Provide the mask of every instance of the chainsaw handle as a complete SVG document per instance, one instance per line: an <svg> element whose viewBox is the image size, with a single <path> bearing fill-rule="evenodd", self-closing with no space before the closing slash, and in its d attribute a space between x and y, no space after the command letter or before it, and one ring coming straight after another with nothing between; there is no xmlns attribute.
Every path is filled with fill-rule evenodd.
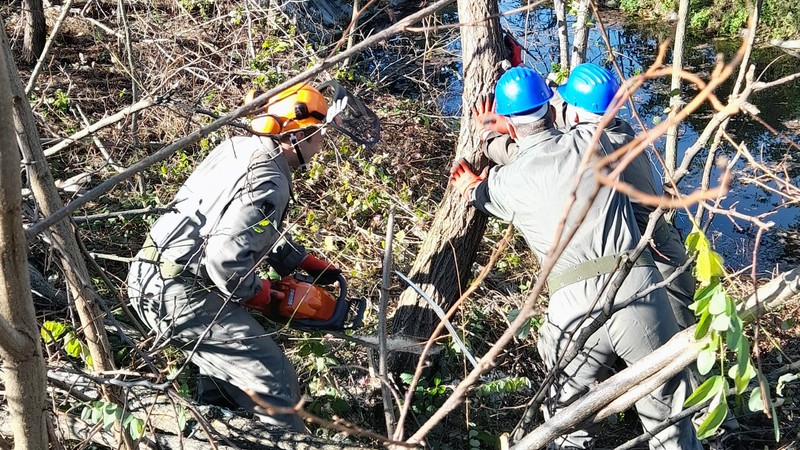
<svg viewBox="0 0 800 450"><path fill-rule="evenodd" d="M363 318L366 310L367 304L366 298L362 297L361 298L355 299L350 302L357 303L357 310L356 314L353 319L352 324L350 328L354 330L359 329L363 326Z"/></svg>
<svg viewBox="0 0 800 450"><path fill-rule="evenodd" d="M337 280L339 284L339 295L337 298L337 302L347 301L347 282L342 273L340 271L337 277Z"/></svg>

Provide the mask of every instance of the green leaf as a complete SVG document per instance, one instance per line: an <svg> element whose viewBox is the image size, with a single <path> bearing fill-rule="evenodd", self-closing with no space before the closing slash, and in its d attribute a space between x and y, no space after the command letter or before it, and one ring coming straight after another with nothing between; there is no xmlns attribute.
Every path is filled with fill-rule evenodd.
<svg viewBox="0 0 800 450"><path fill-rule="evenodd" d="M82 408L80 417L82 421L88 422L91 418L92 409L91 406L87 405Z"/></svg>
<svg viewBox="0 0 800 450"><path fill-rule="evenodd" d="M657 125L662 122L662 118L659 116L654 116L653 115L652 120L653 125Z"/></svg>
<svg viewBox="0 0 800 450"><path fill-rule="evenodd" d="M697 429L697 438L702 440L714 435L721 424L727 415L728 411L727 402L723 400L710 412Z"/></svg>
<svg viewBox="0 0 800 450"><path fill-rule="evenodd" d="M697 363L698 372L702 375L707 374L713 367L715 363L716 359L716 353L710 349L706 348L707 349L702 350L698 356Z"/></svg>
<svg viewBox="0 0 800 450"><path fill-rule="evenodd" d="M709 330L711 323L712 317L707 310L702 313L697 325L694 336L695 340L699 340L706 336Z"/></svg>
<svg viewBox="0 0 800 450"><path fill-rule="evenodd" d="M717 253L711 250L698 252L695 271L696 271L696 278L703 284L710 283L713 277L717 277L723 275L723 258Z"/></svg>
<svg viewBox="0 0 800 450"><path fill-rule="evenodd" d="M529 335L531 327L531 320L527 320L518 330L516 336L518 339L525 340ZM515 308L510 310L507 315L509 323L514 322L519 314L520 310Z"/></svg>
<svg viewBox="0 0 800 450"><path fill-rule="evenodd" d="M740 336L739 343L737 353L737 364L741 367L743 367L750 362L750 349L748 340L744 336Z"/></svg>
<svg viewBox="0 0 800 450"><path fill-rule="evenodd" d="M723 313L719 315L715 316L711 324L711 329L721 332L727 331L729 329L731 322L731 318Z"/></svg>
<svg viewBox="0 0 800 450"><path fill-rule="evenodd" d="M64 324L54 321L45 321L41 329L41 335L45 343L49 343L53 340L57 340L62 337L63 334L69 330Z"/></svg>
<svg viewBox="0 0 800 450"><path fill-rule="evenodd" d="M710 244L705 235L696 226L686 239L686 245L687 249L690 254L697 254L695 273L696 278L704 285L711 283L713 278L720 276L724 273L722 265L723 261L722 257L711 249Z"/></svg>
<svg viewBox="0 0 800 450"><path fill-rule="evenodd" d="M179 430L184 430L185 427L187 422L188 417L187 416L187 412L186 408L180 405L178 407L178 414L177 418L178 422ZM134 416L129 416L132 417Z"/></svg>
<svg viewBox="0 0 800 450"><path fill-rule="evenodd" d="M778 421L778 416L775 405L771 405L770 410L771 408L771 414L772 416L774 433L776 442L779 442L781 437L780 428Z"/></svg>
<svg viewBox="0 0 800 450"><path fill-rule="evenodd" d="M676 88L672 90L671 90L669 94L669 97L672 97L680 95L681 91L680 88Z"/></svg>
<svg viewBox="0 0 800 450"><path fill-rule="evenodd" d="M103 402L95 402L95 403L92 409L91 416L91 421L94 423L99 423L103 416L102 403Z"/></svg>
<svg viewBox="0 0 800 450"><path fill-rule="evenodd" d="M64 348L68 355L72 356L77 358L81 356L81 345L80 341L72 333L65 343Z"/></svg>
<svg viewBox="0 0 800 450"><path fill-rule="evenodd" d="M729 295L726 295L726 314L730 316L736 315L736 302L734 298Z"/></svg>
<svg viewBox="0 0 800 450"><path fill-rule="evenodd" d="M715 290L711 298L708 308L709 312L714 315L718 315L726 312L727 306L727 300L726 295L724 291L719 283L714 283L720 288Z"/></svg>
<svg viewBox="0 0 800 450"><path fill-rule="evenodd" d="M726 343L729 350L734 351L738 348L739 342L743 337L742 322L738 315L731 316L731 325L726 334Z"/></svg>
<svg viewBox="0 0 800 450"><path fill-rule="evenodd" d="M720 375L716 375L711 377L710 377L704 382L688 397L684 403L684 407L687 408L704 402L716 395L721 391L724 385L724 378Z"/></svg>
<svg viewBox="0 0 800 450"><path fill-rule="evenodd" d="M776 393L781 396L783 395L782 391L786 384L793 381L800 379L800 373L794 374L788 373L790 374L785 374L780 376L777 382Z"/></svg>
<svg viewBox="0 0 800 450"><path fill-rule="evenodd" d="M708 246L708 242L702 231L701 231L695 226L690 234L686 237L685 241L685 245L688 253L692 254L698 252L700 246L704 245Z"/></svg>
<svg viewBox="0 0 800 450"><path fill-rule="evenodd" d="M752 364L748 360L748 362L741 371L739 364L735 364L728 370L728 375L734 382L736 389L736 395L741 395L745 392L750 380L756 376L756 371Z"/></svg>
<svg viewBox="0 0 800 450"><path fill-rule="evenodd" d="M704 286L702 286L696 290L694 297L694 303L688 307L694 311L696 315L699 315L707 309L713 296L718 292L724 292L721 284L718 279L716 281Z"/></svg>
<svg viewBox="0 0 800 450"><path fill-rule="evenodd" d="M761 386L757 386L751 391L748 403L748 407L750 411L754 412L758 412L763 411L763 404L761 396Z"/></svg>
<svg viewBox="0 0 800 450"><path fill-rule="evenodd" d="M403 383L407 385L410 385L412 380L413 380L413 375L410 373L401 373L400 378Z"/></svg>
<svg viewBox="0 0 800 450"><path fill-rule="evenodd" d="M138 440L143 435L144 427L144 420L138 418L134 418L129 424L128 430L130 435L133 440Z"/></svg>

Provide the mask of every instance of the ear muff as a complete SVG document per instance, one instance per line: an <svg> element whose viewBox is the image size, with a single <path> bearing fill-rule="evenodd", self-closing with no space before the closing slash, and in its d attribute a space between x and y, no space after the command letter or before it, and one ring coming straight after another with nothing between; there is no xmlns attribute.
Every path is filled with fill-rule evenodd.
<svg viewBox="0 0 800 450"><path fill-rule="evenodd" d="M268 134L279 134L284 130L280 121L274 116L266 114L263 114L256 117L251 120L251 129L257 133Z"/></svg>
<svg viewBox="0 0 800 450"><path fill-rule="evenodd" d="M327 101L319 91L312 87L302 84L298 84L270 98L263 112L251 119L251 127L255 132L267 134L277 134L324 123L327 111ZM246 101L250 102L263 93L251 89L246 96Z"/></svg>

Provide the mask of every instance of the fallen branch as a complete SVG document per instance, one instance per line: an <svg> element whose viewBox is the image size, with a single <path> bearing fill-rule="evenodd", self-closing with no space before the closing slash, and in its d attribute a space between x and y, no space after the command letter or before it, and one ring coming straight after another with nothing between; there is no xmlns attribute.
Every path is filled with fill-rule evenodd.
<svg viewBox="0 0 800 450"><path fill-rule="evenodd" d="M129 115L161 103L164 99L147 97L134 104L83 129L75 133L54 146L43 151L46 157L51 156L68 147L79 140L92 134L123 119Z"/></svg>

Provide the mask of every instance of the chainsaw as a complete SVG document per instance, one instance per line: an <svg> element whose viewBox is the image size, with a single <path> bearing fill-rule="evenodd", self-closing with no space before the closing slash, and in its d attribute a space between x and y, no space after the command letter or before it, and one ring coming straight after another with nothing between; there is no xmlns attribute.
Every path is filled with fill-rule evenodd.
<svg viewBox="0 0 800 450"><path fill-rule="evenodd" d="M272 301L270 305L271 310L267 317L275 321L296 329L307 331L343 331L349 329L357 329L362 326L366 305L366 299L347 299L347 284L342 274L338 275L339 293L338 297L319 285L313 283L313 277L297 274L285 277L278 281L272 283L271 288ZM345 322L355 306L355 315L349 325Z"/></svg>

